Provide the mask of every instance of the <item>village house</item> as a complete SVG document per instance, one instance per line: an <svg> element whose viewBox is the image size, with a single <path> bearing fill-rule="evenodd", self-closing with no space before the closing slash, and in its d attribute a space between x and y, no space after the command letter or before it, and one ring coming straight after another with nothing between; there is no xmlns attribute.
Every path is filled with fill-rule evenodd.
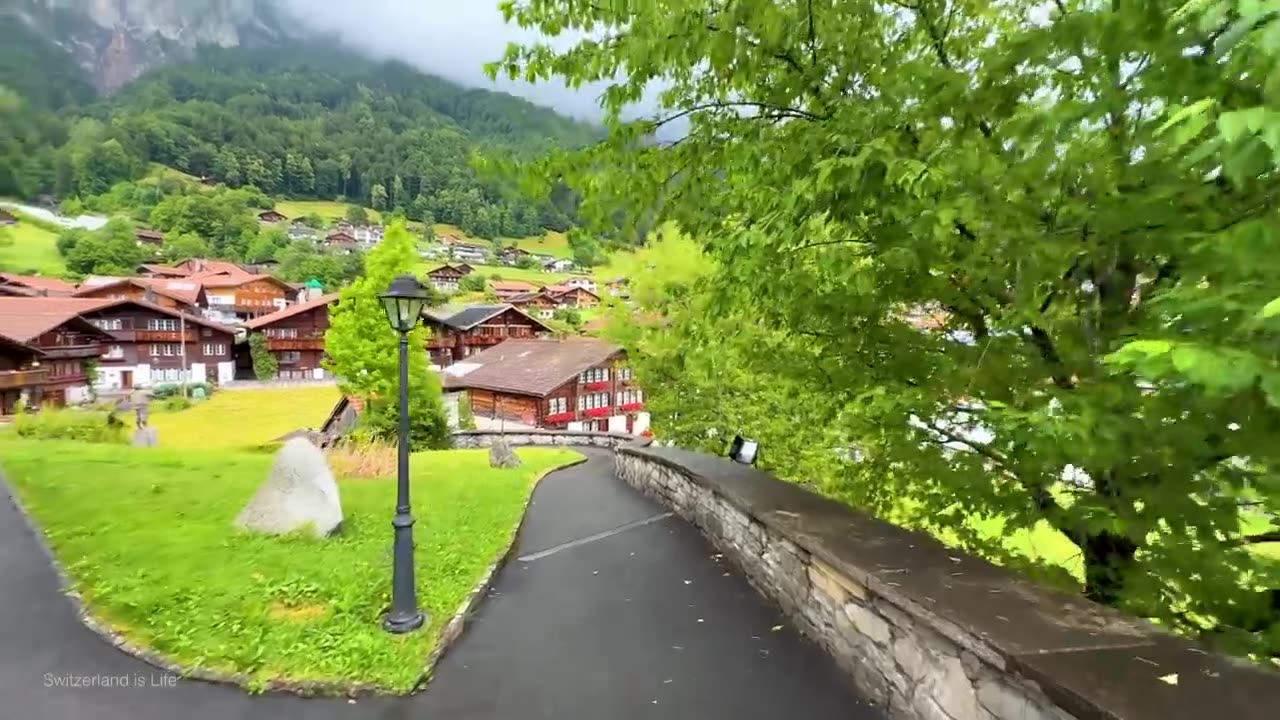
<svg viewBox="0 0 1280 720"><path fill-rule="evenodd" d="M619 277L605 282L605 291L611 296L624 298L628 297L628 291L629 281L627 278Z"/></svg>
<svg viewBox="0 0 1280 720"><path fill-rule="evenodd" d="M259 221L264 224L274 224L287 221L288 217L274 210L268 210L258 214Z"/></svg>
<svg viewBox="0 0 1280 720"><path fill-rule="evenodd" d="M446 264L427 272L427 278L430 284L437 290L443 293L454 293L458 291L461 278L468 274L457 267Z"/></svg>
<svg viewBox="0 0 1280 720"><path fill-rule="evenodd" d="M498 254L498 260L501 264L509 266L515 266L519 264L522 258L531 256L531 253L516 246L506 246L501 249Z"/></svg>
<svg viewBox="0 0 1280 720"><path fill-rule="evenodd" d="M88 367L102 355L104 346L112 340L110 336L79 316L84 301L63 297L34 297L26 298L0 297L0 336L7 340L6 360L0 360L14 375L0 375L0 387L3 391L3 403L9 413L19 399L30 405L54 404L58 406L81 403L90 399ZM15 343L35 352L29 353L12 348Z"/></svg>
<svg viewBox="0 0 1280 720"><path fill-rule="evenodd" d="M245 323L243 327L250 335L260 333L264 336L267 350L275 357L278 365L278 378L286 380L318 380L327 377L321 363L325 357L325 334L329 326L329 311L338 298L337 293L320 296L288 307L272 314L256 318ZM236 377L250 379L254 377L251 351L248 341L236 346Z"/></svg>
<svg viewBox="0 0 1280 720"><path fill-rule="evenodd" d="M356 239L351 233L342 230L338 230L327 235L323 245L332 250L344 254L348 254L355 250L359 245Z"/></svg>
<svg viewBox="0 0 1280 720"><path fill-rule="evenodd" d="M304 239L311 240L315 240L319 238L320 233L315 229L303 224L299 220L295 220L287 230L287 236L291 241Z"/></svg>
<svg viewBox="0 0 1280 720"><path fill-rule="evenodd" d="M166 383L189 382L227 383L234 379L233 349L235 329L143 299L123 298L100 300L78 300L80 316L111 336L111 341L105 345L98 365L96 389L100 391L123 390Z"/></svg>
<svg viewBox="0 0 1280 720"><path fill-rule="evenodd" d="M597 307L600 302L600 298L592 292L580 287L571 287L563 285L553 285L542 289L561 307L580 309L587 309Z"/></svg>
<svg viewBox="0 0 1280 720"><path fill-rule="evenodd" d="M8 421L15 415L22 404L28 402L47 384L49 371L42 363L45 357L42 351L4 336L0 334L0 422Z"/></svg>
<svg viewBox="0 0 1280 720"><path fill-rule="evenodd" d="M220 275L244 275L249 274L236 264L227 261L192 258L181 262L172 267L178 271L184 271L189 275L211 276Z"/></svg>
<svg viewBox="0 0 1280 720"><path fill-rule="evenodd" d="M573 288L580 288L598 295L597 289L597 285L594 279L588 276L574 276L565 280L560 284L566 287Z"/></svg>
<svg viewBox="0 0 1280 720"><path fill-rule="evenodd" d="M555 258L545 262L542 267L543 272L552 273L560 273L569 272L576 269L577 266L574 260L565 258Z"/></svg>
<svg viewBox="0 0 1280 720"><path fill-rule="evenodd" d="M512 338L533 338L552 333L551 328L508 304L434 308L426 308L423 313L424 323L433 333L426 346L432 364L439 368L445 368L491 346Z"/></svg>
<svg viewBox="0 0 1280 720"><path fill-rule="evenodd" d="M163 244L164 240L164 235L160 232L147 229L139 228L134 230L134 235L139 247L149 246L158 251Z"/></svg>
<svg viewBox="0 0 1280 720"><path fill-rule="evenodd" d="M72 294L76 288L73 284L57 278L38 276L27 276L8 273L0 273L0 283L7 285L32 291L38 295L57 296L66 296Z"/></svg>
<svg viewBox="0 0 1280 720"><path fill-rule="evenodd" d="M450 258L468 263L484 264L488 257L489 249L485 246L463 243L457 243L449 247L449 254Z"/></svg>
<svg viewBox="0 0 1280 720"><path fill-rule="evenodd" d="M114 278L102 276L90 276L75 290L74 297L108 300L130 299L147 301L157 305L192 315L200 315L208 305L206 293L200 283L184 278Z"/></svg>
<svg viewBox="0 0 1280 720"><path fill-rule="evenodd" d="M240 274L236 275L190 278L197 281L203 286L207 301L206 317L220 323L233 325L284 309L296 292L289 284L270 275Z"/></svg>
<svg viewBox="0 0 1280 720"><path fill-rule="evenodd" d="M465 263L454 263L451 265L465 276L474 273L475 269L472 265Z"/></svg>
<svg viewBox="0 0 1280 720"><path fill-rule="evenodd" d="M529 282L510 280L491 280L488 285L493 291L498 300L504 302L508 302L511 298L529 294L538 290L538 288Z"/></svg>
<svg viewBox="0 0 1280 720"><path fill-rule="evenodd" d="M507 302L528 314L543 319L553 318L554 313L561 305L547 293L543 290L510 297Z"/></svg>
<svg viewBox="0 0 1280 720"><path fill-rule="evenodd" d="M649 415L644 410L643 393L635 385L622 348L593 339L573 338L564 340L546 339L513 339L485 350L444 371L443 385L446 391L467 391L477 424L492 429L545 429L642 433L649 427Z"/></svg>
<svg viewBox="0 0 1280 720"><path fill-rule="evenodd" d="M374 225L362 225L351 228L351 234L355 240L363 249L368 250L376 246L383 239L384 233L382 226Z"/></svg>

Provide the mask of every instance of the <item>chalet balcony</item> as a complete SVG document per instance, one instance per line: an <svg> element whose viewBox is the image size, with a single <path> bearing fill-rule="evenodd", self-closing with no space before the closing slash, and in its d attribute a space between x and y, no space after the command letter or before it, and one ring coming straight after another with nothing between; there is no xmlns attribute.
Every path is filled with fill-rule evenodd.
<svg viewBox="0 0 1280 720"><path fill-rule="evenodd" d="M48 369L34 369L21 371L0 371L0 390L8 390L39 386L48 383Z"/></svg>
<svg viewBox="0 0 1280 720"><path fill-rule="evenodd" d="M47 358L57 359L97 357L102 353L102 344L96 342L88 344L43 346L39 348Z"/></svg>
<svg viewBox="0 0 1280 720"><path fill-rule="evenodd" d="M184 341L184 334L178 330L126 330L124 331L112 331L111 335L124 342L149 343L180 343ZM185 333L185 343L198 342L198 333L193 328Z"/></svg>
<svg viewBox="0 0 1280 720"><path fill-rule="evenodd" d="M289 351L321 351L325 349L325 341L322 335L318 337L280 338L266 338L267 349L272 352Z"/></svg>

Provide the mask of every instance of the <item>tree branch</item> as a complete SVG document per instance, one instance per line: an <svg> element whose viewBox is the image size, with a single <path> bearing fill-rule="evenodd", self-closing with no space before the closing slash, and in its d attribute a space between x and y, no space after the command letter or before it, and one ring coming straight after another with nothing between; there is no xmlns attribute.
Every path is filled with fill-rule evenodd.
<svg viewBox="0 0 1280 720"><path fill-rule="evenodd" d="M1238 547L1255 544L1274 542L1280 542L1280 530L1276 530L1249 536L1245 536L1229 539L1224 544L1228 547Z"/></svg>

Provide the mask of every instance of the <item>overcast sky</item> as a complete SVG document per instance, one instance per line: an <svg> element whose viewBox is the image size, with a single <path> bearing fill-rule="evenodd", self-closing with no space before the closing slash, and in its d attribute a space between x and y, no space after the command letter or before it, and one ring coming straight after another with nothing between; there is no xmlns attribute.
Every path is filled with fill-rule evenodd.
<svg viewBox="0 0 1280 720"><path fill-rule="evenodd" d="M497 0L307 0L280 0L283 4L297 14L300 21L320 31L336 33L352 46L377 58L403 60L423 70L471 87L497 88L580 118L596 120L601 116L597 101L601 87L570 90L558 81L533 85L499 80L497 86L483 74L483 64L500 59L509 42L529 42L538 39L536 34L504 23Z"/></svg>

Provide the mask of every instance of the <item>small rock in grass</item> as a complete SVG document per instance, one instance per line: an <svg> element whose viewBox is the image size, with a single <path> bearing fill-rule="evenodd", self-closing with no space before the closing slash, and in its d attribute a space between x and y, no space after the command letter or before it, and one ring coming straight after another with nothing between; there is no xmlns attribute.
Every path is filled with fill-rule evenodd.
<svg viewBox="0 0 1280 720"><path fill-rule="evenodd" d="M317 537L324 537L338 530L343 518L337 485L322 451L306 439L294 438L288 441L277 454L268 478L259 488L235 520L235 525L242 528L272 534L285 534L309 526Z"/></svg>
<svg viewBox="0 0 1280 720"><path fill-rule="evenodd" d="M496 468L513 468L520 467L521 462L509 443L504 440L499 440L491 446L489 453L489 458L491 467Z"/></svg>

